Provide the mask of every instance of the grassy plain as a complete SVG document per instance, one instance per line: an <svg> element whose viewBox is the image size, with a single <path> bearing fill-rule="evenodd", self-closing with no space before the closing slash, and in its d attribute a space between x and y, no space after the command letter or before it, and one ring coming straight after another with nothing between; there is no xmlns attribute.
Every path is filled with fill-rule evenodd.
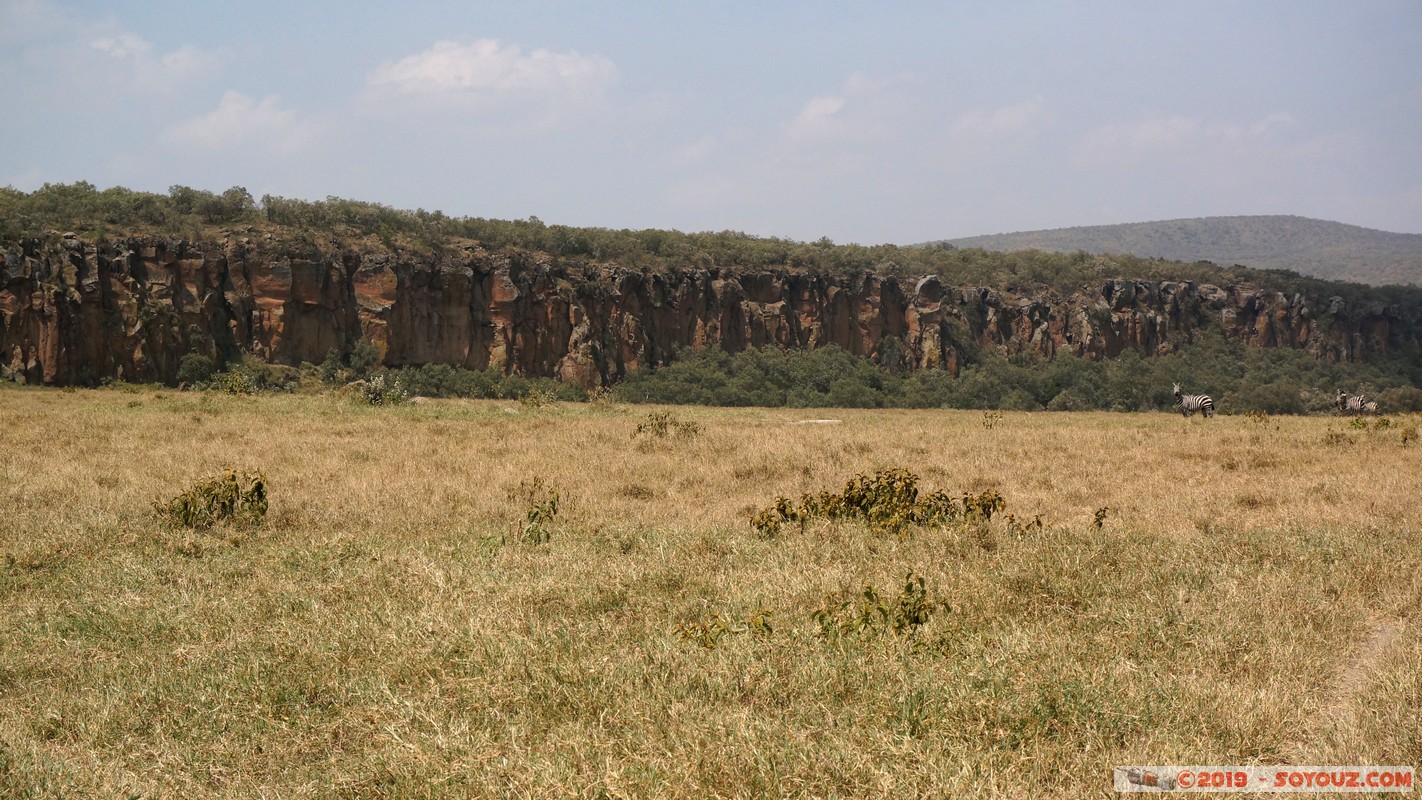
<svg viewBox="0 0 1422 800"><path fill-rule="evenodd" d="M1418 417L1360 431L1335 418L1204 419L1155 414L719 409L449 400L375 408L341 396L235 396L162 391L0 389L0 797L1108 797L1113 764L1422 764L1422 547L1422 443L1403 441ZM887 534L852 523L813 522L764 539L747 521L779 496L838 489L854 474L892 466L914 470L928 490L1001 493L1016 520ZM262 527L189 531L160 521L152 505L230 467L265 473L271 509ZM826 638L814 615L870 585L892 600L911 571L946 603L913 637L882 630ZM635 434L655 410L700 427L691 433ZM529 503L559 493L557 516L526 532Z"/></svg>

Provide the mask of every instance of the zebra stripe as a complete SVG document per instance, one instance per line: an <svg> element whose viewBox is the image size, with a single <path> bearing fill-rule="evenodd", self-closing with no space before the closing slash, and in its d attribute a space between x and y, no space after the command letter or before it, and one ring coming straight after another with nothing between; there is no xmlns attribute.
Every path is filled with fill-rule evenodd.
<svg viewBox="0 0 1422 800"><path fill-rule="evenodd" d="M1377 403L1366 399L1364 395L1349 395L1340 389L1335 400L1340 415L1367 414L1376 414L1378 409Z"/></svg>
<svg viewBox="0 0 1422 800"><path fill-rule="evenodd" d="M1215 405L1211 397L1207 395L1189 395L1183 394L1179 383L1173 383L1173 393L1183 416L1187 418L1197 411L1202 412L1205 417L1209 418L1213 416Z"/></svg>

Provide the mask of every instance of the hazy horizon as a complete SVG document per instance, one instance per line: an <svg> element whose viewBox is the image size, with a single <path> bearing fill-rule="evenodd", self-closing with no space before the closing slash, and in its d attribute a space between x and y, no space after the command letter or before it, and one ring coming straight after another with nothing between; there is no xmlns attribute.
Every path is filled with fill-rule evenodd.
<svg viewBox="0 0 1422 800"><path fill-rule="evenodd" d="M954 240L1041 233L1089 228L1107 228L1129 226L1139 226L1197 220L1256 219L1275 217L1291 218L1314 222L1322 222L1347 226L1380 233L1403 235L1422 235L1400 231L1394 231L1360 225L1334 220L1328 220L1294 214L1252 214L1250 215L1212 215L1196 217L1179 217L1166 219L1135 220L1112 223L1102 223L1078 226L1069 226L1024 230L1000 231L951 237Z"/></svg>

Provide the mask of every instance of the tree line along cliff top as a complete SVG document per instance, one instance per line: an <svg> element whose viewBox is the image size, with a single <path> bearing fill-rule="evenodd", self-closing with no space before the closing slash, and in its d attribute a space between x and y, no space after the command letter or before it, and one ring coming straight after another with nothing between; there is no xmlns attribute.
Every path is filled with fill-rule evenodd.
<svg viewBox="0 0 1422 800"><path fill-rule="evenodd" d="M658 271L685 267L754 271L782 269L841 275L865 272L907 278L933 274L952 284L1012 289L1038 287L1068 292L1109 279L1177 280L1226 285L1247 284L1288 294L1337 295L1355 301L1422 307L1422 288L1397 286L1373 287L1318 279L1285 269L1260 270L1201 261L1186 262L1121 253L1061 252L1033 248L1003 251L941 243L920 246L836 244L826 238L809 243L730 231L688 233L671 230L631 230L547 224L537 218L510 220L449 216L440 211L400 210L377 203L332 197L317 202L264 195L259 201L241 186L220 193L174 185L166 195L114 187L101 190L84 181L71 184L47 184L31 193L0 187L0 244L69 230L92 240L146 235L195 241L218 241L232 235L270 234L281 240L365 251L384 251L439 256L471 241L489 250L517 249L542 254L550 259Z"/></svg>

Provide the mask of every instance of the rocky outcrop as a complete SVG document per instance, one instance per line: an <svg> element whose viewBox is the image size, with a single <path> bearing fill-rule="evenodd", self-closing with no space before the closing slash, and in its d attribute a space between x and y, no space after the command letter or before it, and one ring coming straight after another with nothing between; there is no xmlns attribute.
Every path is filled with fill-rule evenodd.
<svg viewBox="0 0 1422 800"><path fill-rule="evenodd" d="M1041 289L951 286L935 275L909 281L878 275L833 276L785 270L743 271L691 268L654 273L608 265L556 263L522 251L489 252L472 243L437 256L418 256L324 242L281 240L253 233L202 243L136 237L92 243L66 233L12 243L0 250L0 373L18 381L52 384L86 383L105 378L174 382L180 358L191 352L228 356L244 351L275 363L321 362L333 348L344 353L362 338L375 342L388 366L440 363L531 376L551 376L589 386L610 384L640 366L666 363L679 348L813 348L832 344L874 358L891 351L915 368L957 370L977 352L1076 354L1100 359L1133 350L1148 356L1170 352L1217 325L1228 338L1251 346L1299 348L1333 361L1364 361L1418 338L1418 309L1379 304L1362 307L1338 297L1289 296L1243 286L1113 280L1066 295Z"/></svg>

